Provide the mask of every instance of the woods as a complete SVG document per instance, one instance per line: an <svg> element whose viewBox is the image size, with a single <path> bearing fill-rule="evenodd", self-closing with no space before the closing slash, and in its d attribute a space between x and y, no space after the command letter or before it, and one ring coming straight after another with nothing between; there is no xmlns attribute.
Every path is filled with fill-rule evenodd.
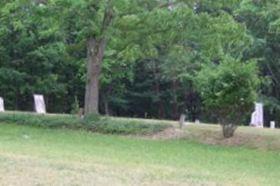
<svg viewBox="0 0 280 186"><path fill-rule="evenodd" d="M203 73L208 69L213 69L213 73L224 74L227 70L220 72L221 66L227 63L231 65L251 66L246 73L252 76L245 76L244 82L259 82L252 86L244 85L244 95L240 95L239 86L232 86L236 93L228 102L222 97L219 106L243 98L247 100L249 105L256 101L262 101L265 105L266 125L272 120L280 121L280 83L279 69L280 61L280 2L276 0L266 1L240 0L233 0L229 1L217 0L213 3L208 0L196 1L175 0L171 1L143 0L130 1L124 0L112 1L78 0L51 0L45 1L23 0L5 0L0 2L0 95L5 98L6 108L14 110L32 110L32 94L36 93L45 94L48 112L70 113L74 112L76 108L83 107L86 114L97 113L119 116L174 119L178 119L181 113L186 113L188 121L198 119L207 122L216 122L220 119L208 107L207 101L211 95L204 97L202 89L211 87L211 83L203 84L199 79L211 80L208 73ZM252 110L246 108L238 122L247 123ZM224 81L220 81L221 85L227 87L231 86L224 75ZM214 95L220 93L213 91ZM199 86L200 81L203 86Z"/></svg>

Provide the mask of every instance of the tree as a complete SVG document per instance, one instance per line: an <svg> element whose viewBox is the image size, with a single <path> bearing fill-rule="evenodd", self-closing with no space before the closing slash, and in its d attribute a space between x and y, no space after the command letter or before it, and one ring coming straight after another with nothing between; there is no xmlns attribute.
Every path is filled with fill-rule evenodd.
<svg viewBox="0 0 280 186"><path fill-rule="evenodd" d="M247 29L253 39L253 43L251 47L246 51L244 55L244 60L253 58L257 60L260 69L261 75L265 81L262 82L260 96L261 100L265 105L265 118L267 126L271 120L276 120L278 124L280 121L280 90L280 53L279 55L280 47L280 1L277 0L263 1L243 0L240 5L234 12L237 21L246 24Z"/></svg>
<svg viewBox="0 0 280 186"><path fill-rule="evenodd" d="M231 58L225 58L221 64L217 65L213 65L204 67L199 73L196 78L196 85L201 94L205 107L210 110L212 114L216 116L223 128L223 134L225 138L232 137L237 127L241 123L244 118L244 113L248 112L252 109L257 97L257 88L259 81L257 74L258 74L256 64L251 62L249 63L243 63L239 61L235 60Z"/></svg>
<svg viewBox="0 0 280 186"><path fill-rule="evenodd" d="M69 15L75 15L73 18L78 29L76 30L78 38L81 38L81 41L85 42L87 47L87 73L86 77L85 106L85 114L98 113L99 99L99 81L105 50L108 44L113 37L114 33L118 32L118 27L114 23L130 21L137 25L141 23L141 21L147 18L147 14L155 8L162 4L156 0L148 1L127 1L123 0L115 1L111 0L101 1L96 1L92 0L88 1L84 0L76 1L57 0L50 2L50 6L57 10L57 15L61 18L62 24Z"/></svg>
<svg viewBox="0 0 280 186"><path fill-rule="evenodd" d="M126 31L126 37L132 35L130 42L132 41L138 44L141 50L146 49L138 59L135 73L136 77L135 80L131 86L127 87L130 91L126 97L130 99L132 109L130 110L130 114L143 117L146 112L150 116L163 118L165 116L169 118L178 119L178 113L188 108L192 114L192 119L197 117L199 99L195 90L192 77L200 68L201 64L214 62L218 63L226 54L235 58L241 57L243 53L251 44L251 39L246 32L246 28L234 20L233 16L225 12L221 11L219 15L214 15L206 13L197 13L193 7L194 4L189 5L181 2L178 6L174 6L172 11L164 9L158 9L149 14L149 19L142 22L136 32Z"/></svg>
<svg viewBox="0 0 280 186"><path fill-rule="evenodd" d="M0 28L0 63L1 67L0 72L0 84L1 96L3 96L6 101L8 109L23 109L30 110L33 108L32 101L32 93L41 93L45 95L46 101L51 109L48 111L59 111L61 107L53 102L61 103L58 98L67 93L67 86L65 80L63 83L62 80L67 75L60 72L64 70L68 72L72 70L65 70L67 68L64 62L65 45L61 41L61 37L54 31L46 30L48 24L42 15L45 10L38 6L31 1L25 0L27 1L16 0L18 1L1 1L0 10L0 19L1 23Z"/></svg>
<svg viewBox="0 0 280 186"><path fill-rule="evenodd" d="M198 90L195 86L195 76L203 66L217 66L228 58L245 63L253 58L257 61L266 83L262 83L262 97L269 101L271 116L277 117L279 109L279 59L278 49L279 33L279 2L275 0L269 1L234 0L218 0L214 2L207 0L107 0L102 1L92 0L2 0L0 4L0 93L5 100L9 109L17 109L28 110L32 109L32 93L41 93L45 95L46 101L50 112L69 112L73 103L77 106L85 105L87 114L96 112L125 116L150 117L178 119L178 114L188 109L192 120L198 118L211 123L212 116L202 111L198 117L199 110L206 111L201 104Z"/></svg>

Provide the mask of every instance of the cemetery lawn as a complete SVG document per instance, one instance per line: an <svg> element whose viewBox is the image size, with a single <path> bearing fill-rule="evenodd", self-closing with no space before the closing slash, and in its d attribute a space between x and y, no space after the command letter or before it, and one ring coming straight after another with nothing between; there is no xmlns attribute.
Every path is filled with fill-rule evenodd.
<svg viewBox="0 0 280 186"><path fill-rule="evenodd" d="M255 149L244 147L231 147L203 144L199 143L189 139L153 139L128 136L104 135L77 130L61 129L51 129L2 123L0 126L0 185L255 185L280 185L280 150L273 150ZM189 131L197 131L200 129L192 126Z"/></svg>

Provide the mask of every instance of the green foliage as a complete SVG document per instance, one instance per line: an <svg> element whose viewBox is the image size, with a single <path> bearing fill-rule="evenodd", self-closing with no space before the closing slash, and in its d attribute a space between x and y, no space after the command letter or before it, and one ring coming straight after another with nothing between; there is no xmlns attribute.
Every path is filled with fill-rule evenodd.
<svg viewBox="0 0 280 186"><path fill-rule="evenodd" d="M32 103L32 93L39 93L44 94L51 112L59 111L67 101L60 99L72 89L67 84L71 82L66 83L67 78L75 69L70 67L73 65L64 59L66 48L59 33L55 24L51 24L50 20L43 16L46 11L45 7L40 7L30 1L16 1L12 2L4 2L0 9L0 19L1 23L0 28L1 32L0 43L0 54L1 58L0 63L1 67L0 74L0 94L7 102L6 109L18 109L31 110L33 106ZM61 107L57 105L62 105Z"/></svg>
<svg viewBox="0 0 280 186"><path fill-rule="evenodd" d="M279 118L277 113L280 113L278 102L280 98L280 59L280 55L279 54L280 48L279 44L280 40L279 30L280 8L280 2L276 0L266 1L261 1L243 0L238 9L236 9L235 14L237 20L246 24L248 30L250 34L254 37L254 41L252 47L248 50L246 52L244 56L247 59L256 58L261 72L261 76L265 79L270 81L263 81L261 88L261 99L265 104L266 120L266 124L269 125L269 121L276 120L279 124Z"/></svg>
<svg viewBox="0 0 280 186"><path fill-rule="evenodd" d="M97 115L90 115L85 118L84 123L89 129L89 130L96 131L103 133L118 134L150 134L159 132L168 127L168 125L160 124L159 122L155 124L153 124L134 119L116 119L108 117L101 117Z"/></svg>
<svg viewBox="0 0 280 186"><path fill-rule="evenodd" d="M253 105L257 98L257 89L259 81L257 74L258 72L255 63L244 63L234 60L230 58L226 58L221 64L217 65L206 66L201 70L197 76L196 81L196 85L202 96L203 102L208 110L218 117L219 121L223 124L228 124L230 123L236 125L240 124L244 116L244 113L251 111L253 109Z"/></svg>
<svg viewBox="0 0 280 186"><path fill-rule="evenodd" d="M152 123L139 120L127 119L116 118L106 117L101 117L98 115L90 115L82 119L77 116L73 115L41 115L26 113L17 113L0 113L0 123L12 123L22 125L28 125L46 128L58 128L81 129L96 132L114 134L122 134L126 135L131 134L150 134L154 133L159 132L170 126L159 122L154 122Z"/></svg>
<svg viewBox="0 0 280 186"><path fill-rule="evenodd" d="M77 111L77 102L83 106L86 80L86 40L91 37L107 39L102 66L102 72L100 78L100 97L101 101L99 107L102 113L121 116L161 118L171 118L178 119L178 115L186 110L191 113L189 119L205 118L205 108L201 105L199 91L194 85L194 77L204 66L221 63L226 58L232 58L231 62L239 61L243 62L255 60L260 70L260 75L267 80L262 82L260 95L261 101L265 102L269 116L267 120L279 120L276 113L280 113L278 101L273 101L280 99L279 45L280 39L279 30L279 1L275 0L266 1L244 0L174 0L170 1L146 0L106 0L102 1L90 0L50 0L40 5L29 0L0 1L0 96L4 97L7 110L33 110L32 94L37 93L44 94L49 112L69 113L73 110ZM111 23L103 25L104 21L106 10L110 13ZM169 2L173 3L172 10L168 8ZM207 117L206 122L212 122Z"/></svg>
<svg viewBox="0 0 280 186"><path fill-rule="evenodd" d="M41 115L26 113L1 113L0 116L0 122L15 123L15 124L26 125L37 126L47 128L77 128L81 127L81 121L77 116L65 115Z"/></svg>

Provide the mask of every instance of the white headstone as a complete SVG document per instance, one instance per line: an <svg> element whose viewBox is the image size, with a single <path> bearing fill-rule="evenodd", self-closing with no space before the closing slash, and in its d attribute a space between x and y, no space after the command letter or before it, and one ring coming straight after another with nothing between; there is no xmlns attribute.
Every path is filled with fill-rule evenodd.
<svg viewBox="0 0 280 186"><path fill-rule="evenodd" d="M0 97L0 112L4 112L5 111L4 106L4 101L2 97Z"/></svg>
<svg viewBox="0 0 280 186"><path fill-rule="evenodd" d="M270 123L270 127L271 129L275 129L275 121L271 121Z"/></svg>
<svg viewBox="0 0 280 186"><path fill-rule="evenodd" d="M263 104L261 103L256 103L255 106L255 110L252 114L251 116L251 120L250 125L255 127L262 128L263 128L264 123L263 112Z"/></svg>
<svg viewBox="0 0 280 186"><path fill-rule="evenodd" d="M195 122L195 124L200 124L200 120L196 119Z"/></svg>
<svg viewBox="0 0 280 186"><path fill-rule="evenodd" d="M35 110L37 113L41 114L45 114L46 112L46 108L44 99L43 95L39 95L35 94L34 96Z"/></svg>

